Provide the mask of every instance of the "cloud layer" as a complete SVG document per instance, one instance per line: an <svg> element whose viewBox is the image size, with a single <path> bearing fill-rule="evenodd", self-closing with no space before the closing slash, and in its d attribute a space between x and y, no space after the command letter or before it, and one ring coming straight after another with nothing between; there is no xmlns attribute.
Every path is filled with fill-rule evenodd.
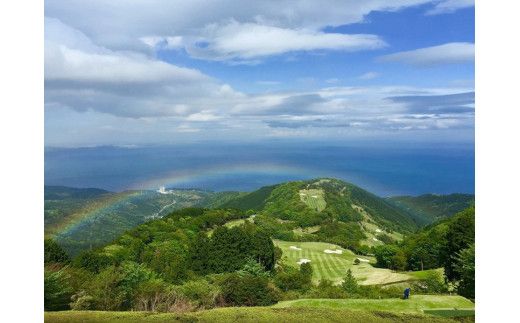
<svg viewBox="0 0 520 323"><path fill-rule="evenodd" d="M428 66L446 64L452 64L472 62L474 61L475 46L471 43L449 43L441 45L401 52L380 56L379 61L386 62L395 62L419 66Z"/></svg>
<svg viewBox="0 0 520 323"><path fill-rule="evenodd" d="M155 0L113 1L108 5L106 1L48 0L45 4L45 80L46 144L53 145L127 144L204 138L289 137L310 137L366 134L421 130L468 128L473 122L474 96L472 87L340 86L340 78L328 78L326 87L313 84L308 90L284 90L250 93L241 92L225 82L194 68L182 67L157 59L158 50L181 51L193 58L211 61L254 64L272 56L298 52L340 51L345 52L387 49L392 47L376 34L348 34L325 31L327 27L362 22L372 11L394 11L431 2L423 0L317 1L279 1L245 2L225 0L213 1L183 1ZM423 66L473 61L474 44L465 43L449 43L442 45L386 55L380 60ZM457 5L449 1L435 1L432 10L455 10ZM280 86L280 81L266 79L254 82L265 88ZM385 74L368 72L352 78L359 80L372 80Z"/></svg>

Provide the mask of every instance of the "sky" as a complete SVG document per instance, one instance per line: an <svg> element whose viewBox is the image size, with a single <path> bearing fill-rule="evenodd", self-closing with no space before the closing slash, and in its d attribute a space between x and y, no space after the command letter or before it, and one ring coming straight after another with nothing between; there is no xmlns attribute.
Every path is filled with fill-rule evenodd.
<svg viewBox="0 0 520 323"><path fill-rule="evenodd" d="M119 0L109 1L45 0L45 145L49 147L77 147L111 145L126 146L183 143L208 140L241 142L278 140L317 141L401 140L424 142L474 142L474 0L411 0L233 1Z"/></svg>

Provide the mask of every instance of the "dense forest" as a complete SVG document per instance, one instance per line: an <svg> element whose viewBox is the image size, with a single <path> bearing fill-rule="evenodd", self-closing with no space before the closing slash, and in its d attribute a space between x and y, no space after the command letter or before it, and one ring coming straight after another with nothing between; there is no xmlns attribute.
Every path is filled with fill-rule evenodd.
<svg viewBox="0 0 520 323"><path fill-rule="evenodd" d="M399 270L422 270L443 267L446 280L456 284L458 293L469 298L475 298L474 284L475 264L475 210L473 206L458 213L454 216L424 228L418 232L407 237L403 241L398 243L380 246L373 249L379 266Z"/></svg>

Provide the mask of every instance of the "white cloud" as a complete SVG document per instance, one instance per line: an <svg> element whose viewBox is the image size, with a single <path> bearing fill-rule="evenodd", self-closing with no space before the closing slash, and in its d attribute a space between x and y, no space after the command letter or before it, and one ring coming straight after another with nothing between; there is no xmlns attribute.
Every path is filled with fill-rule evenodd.
<svg viewBox="0 0 520 323"><path fill-rule="evenodd" d="M375 35L347 35L322 33L325 27L364 22L365 16L374 11L393 11L412 6L427 3L432 0L372 0L368 1L348 0L299 1L287 0L245 1L231 0L217 0L213 1L195 0L190 1L178 0L130 0L113 1L109 4L104 0L92 0L87 3L81 0L46 0L45 5L46 16L57 18L75 29L80 30L97 44L113 50L134 50L150 53L150 47L165 49L177 49L183 46L190 47L193 54L206 59L222 59L232 57L248 58L276 54L291 51L303 51L320 49L351 50L378 48L382 43ZM207 51L198 50L192 45L201 40L206 42L212 46ZM256 43L249 38L254 31L260 37ZM271 34L275 39L268 38Z"/></svg>
<svg viewBox="0 0 520 323"><path fill-rule="evenodd" d="M235 63L257 63L267 56L291 52L332 50L345 51L380 48L385 43L375 35L350 35L323 32L323 28L362 21L373 10L396 10L426 1L333 1L319 2L267 1L250 3L227 1L155 1L151 6L149 0L102 2L93 0L87 3L78 0L62 1L47 0L46 14L60 19L48 18L45 22L45 82L46 144L75 145L152 143L202 138L244 138L248 136L283 136L297 133L304 136L328 135L342 131L397 131L441 126L456 128L470 124L471 116L456 114L438 116L434 113L410 112L411 101L388 100L389 97L446 95L467 92L473 89L429 89L410 87L334 87L316 89L319 83L313 78L297 79L295 85L306 90L250 95L241 93L230 86L195 69L177 66L157 60L149 48L175 50L184 48L193 56L211 60L226 60ZM429 64L460 59L460 47L446 60L446 48L433 51L445 58L433 58L431 53L415 52L417 64ZM263 85L276 85L271 81L264 81Z"/></svg>
<svg viewBox="0 0 520 323"><path fill-rule="evenodd" d="M411 65L422 66L427 66L444 64L463 63L474 61L475 48L473 43L467 43L461 42L459 43L449 43L441 45L390 54L379 57L378 60L384 62L397 62Z"/></svg>
<svg viewBox="0 0 520 323"><path fill-rule="evenodd" d="M433 8L425 13L428 15L432 15L452 13L460 9L472 7L476 4L474 0L443 0L439 2L438 2Z"/></svg>
<svg viewBox="0 0 520 323"><path fill-rule="evenodd" d="M45 102L49 107L60 105L83 111L90 109L114 115L132 117L177 116L193 114L209 109L221 106L223 99L226 103L235 98L239 98L243 95L235 91L230 87L194 69L184 68L153 59L138 53L125 51L113 51L96 45L87 36L55 19L45 19Z"/></svg>
<svg viewBox="0 0 520 323"><path fill-rule="evenodd" d="M358 78L362 80L369 80L374 79L380 76L380 74L376 72L368 72L359 76Z"/></svg>
<svg viewBox="0 0 520 323"><path fill-rule="evenodd" d="M248 60L291 52L323 50L357 51L377 49L386 46L385 42L376 35L364 34L353 34L325 33L317 31L302 29L291 29L262 25L254 23L241 24L235 21L222 25L210 25L205 28L201 36L185 44L187 52L193 57L214 60Z"/></svg>

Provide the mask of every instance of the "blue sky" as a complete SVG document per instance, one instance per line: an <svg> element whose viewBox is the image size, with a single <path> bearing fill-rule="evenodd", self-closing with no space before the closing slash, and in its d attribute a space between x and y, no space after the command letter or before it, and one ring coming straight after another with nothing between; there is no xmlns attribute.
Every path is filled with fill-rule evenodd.
<svg viewBox="0 0 520 323"><path fill-rule="evenodd" d="M294 140L395 140L472 142L474 137L474 6L472 0L302 1L269 1L250 3L227 0L211 1L118 1L108 5L103 1L61 1L47 0L45 5L45 142L47 146L142 145L175 143L205 140L236 141L283 139Z"/></svg>

